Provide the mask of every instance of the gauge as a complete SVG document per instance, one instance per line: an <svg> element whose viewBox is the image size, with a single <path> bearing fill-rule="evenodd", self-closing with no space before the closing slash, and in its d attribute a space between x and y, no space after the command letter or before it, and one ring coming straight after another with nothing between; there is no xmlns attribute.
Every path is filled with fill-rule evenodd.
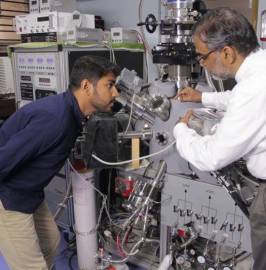
<svg viewBox="0 0 266 270"><path fill-rule="evenodd" d="M182 256L180 256L176 258L176 262L179 266L180 265L184 264L185 260L186 259Z"/></svg>
<svg viewBox="0 0 266 270"><path fill-rule="evenodd" d="M194 249L190 249L189 251L190 255L195 256L196 252Z"/></svg>
<svg viewBox="0 0 266 270"><path fill-rule="evenodd" d="M198 263L203 264L206 262L205 257L203 256L198 256L197 259Z"/></svg>

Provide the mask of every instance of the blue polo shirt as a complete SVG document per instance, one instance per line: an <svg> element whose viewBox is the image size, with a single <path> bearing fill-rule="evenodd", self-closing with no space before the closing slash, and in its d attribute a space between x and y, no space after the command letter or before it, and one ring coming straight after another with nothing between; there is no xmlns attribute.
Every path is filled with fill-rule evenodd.
<svg viewBox="0 0 266 270"><path fill-rule="evenodd" d="M82 128L82 124L85 119L72 92L69 90L61 94L40 99L25 106L20 109L7 119L0 129L0 199L5 209L10 210L19 211L25 213L33 213L44 200L44 187L47 186L56 173L61 169L69 154L74 143Z"/></svg>

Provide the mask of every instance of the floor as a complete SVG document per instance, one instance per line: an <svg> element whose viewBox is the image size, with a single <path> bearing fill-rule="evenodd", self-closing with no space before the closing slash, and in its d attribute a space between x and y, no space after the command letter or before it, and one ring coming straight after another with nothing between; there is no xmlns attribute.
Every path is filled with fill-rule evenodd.
<svg viewBox="0 0 266 270"><path fill-rule="evenodd" d="M71 243L69 246L65 240L63 236L61 238L60 248L59 253L55 260L55 270L78 270L77 261L77 257L75 253L75 249L71 247ZM251 257L248 257L248 258L239 264L238 265L235 269L236 270L250 270L252 267L252 261ZM10 270L6 264L3 257L2 257L0 253L0 270ZM145 269L133 265L129 265L129 270L145 270Z"/></svg>
<svg viewBox="0 0 266 270"><path fill-rule="evenodd" d="M66 242L62 239L60 245L60 249L59 254L56 258L55 263L56 270L78 270L77 264L77 260L76 255L72 256L73 253L66 249ZM0 270L10 270L5 262L4 258L3 258L0 253ZM71 267L70 265L71 262Z"/></svg>
<svg viewBox="0 0 266 270"><path fill-rule="evenodd" d="M77 261L77 257L74 251L74 249L68 248L67 247L66 240L65 242L64 237L61 237L60 250L58 255L55 260L55 269L58 270L78 270ZM0 253L0 270L10 270L5 262L3 257L2 257ZM145 270L142 268L140 268L136 266L130 265L128 270Z"/></svg>

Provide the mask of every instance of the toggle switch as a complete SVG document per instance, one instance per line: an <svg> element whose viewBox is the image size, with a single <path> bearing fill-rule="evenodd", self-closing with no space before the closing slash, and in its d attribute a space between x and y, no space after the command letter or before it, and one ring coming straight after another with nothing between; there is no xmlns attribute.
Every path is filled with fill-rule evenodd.
<svg viewBox="0 0 266 270"><path fill-rule="evenodd" d="M203 219L204 224L208 224L210 219L209 218L209 217L204 216Z"/></svg>
<svg viewBox="0 0 266 270"><path fill-rule="evenodd" d="M226 230L227 224L228 226L228 221L226 221L221 225L220 230Z"/></svg>
<svg viewBox="0 0 266 270"><path fill-rule="evenodd" d="M193 212L191 209L187 209L187 216L190 217L192 216Z"/></svg>
<svg viewBox="0 0 266 270"><path fill-rule="evenodd" d="M244 225L242 224L238 224L238 231L241 232L244 230Z"/></svg>
<svg viewBox="0 0 266 270"><path fill-rule="evenodd" d="M216 217L211 217L211 224L216 224L218 220Z"/></svg>
<svg viewBox="0 0 266 270"><path fill-rule="evenodd" d="M202 214L198 214L196 213L195 215L197 220L201 220L202 218Z"/></svg>
<svg viewBox="0 0 266 270"><path fill-rule="evenodd" d="M236 226L234 224L230 224L230 229L229 227L230 232L234 232L236 230Z"/></svg>

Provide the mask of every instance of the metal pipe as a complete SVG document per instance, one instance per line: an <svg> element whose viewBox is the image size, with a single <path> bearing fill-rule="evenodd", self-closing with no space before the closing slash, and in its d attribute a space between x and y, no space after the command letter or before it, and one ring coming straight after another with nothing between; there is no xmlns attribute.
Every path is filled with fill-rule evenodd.
<svg viewBox="0 0 266 270"><path fill-rule="evenodd" d="M126 139L139 138L143 140L148 140L152 139L153 135L153 131L151 130L147 130L143 131L128 131L126 134L123 132L118 133L118 139Z"/></svg>
<svg viewBox="0 0 266 270"><path fill-rule="evenodd" d="M97 237L95 227L96 229L96 210L95 191L92 185L94 185L94 171L89 171L85 173L81 173L82 177L81 177L76 173L72 173L72 184L74 205L75 227L76 238L77 246L77 253L79 269L88 270L96 270L95 257L97 253ZM87 181L83 180L86 179Z"/></svg>

